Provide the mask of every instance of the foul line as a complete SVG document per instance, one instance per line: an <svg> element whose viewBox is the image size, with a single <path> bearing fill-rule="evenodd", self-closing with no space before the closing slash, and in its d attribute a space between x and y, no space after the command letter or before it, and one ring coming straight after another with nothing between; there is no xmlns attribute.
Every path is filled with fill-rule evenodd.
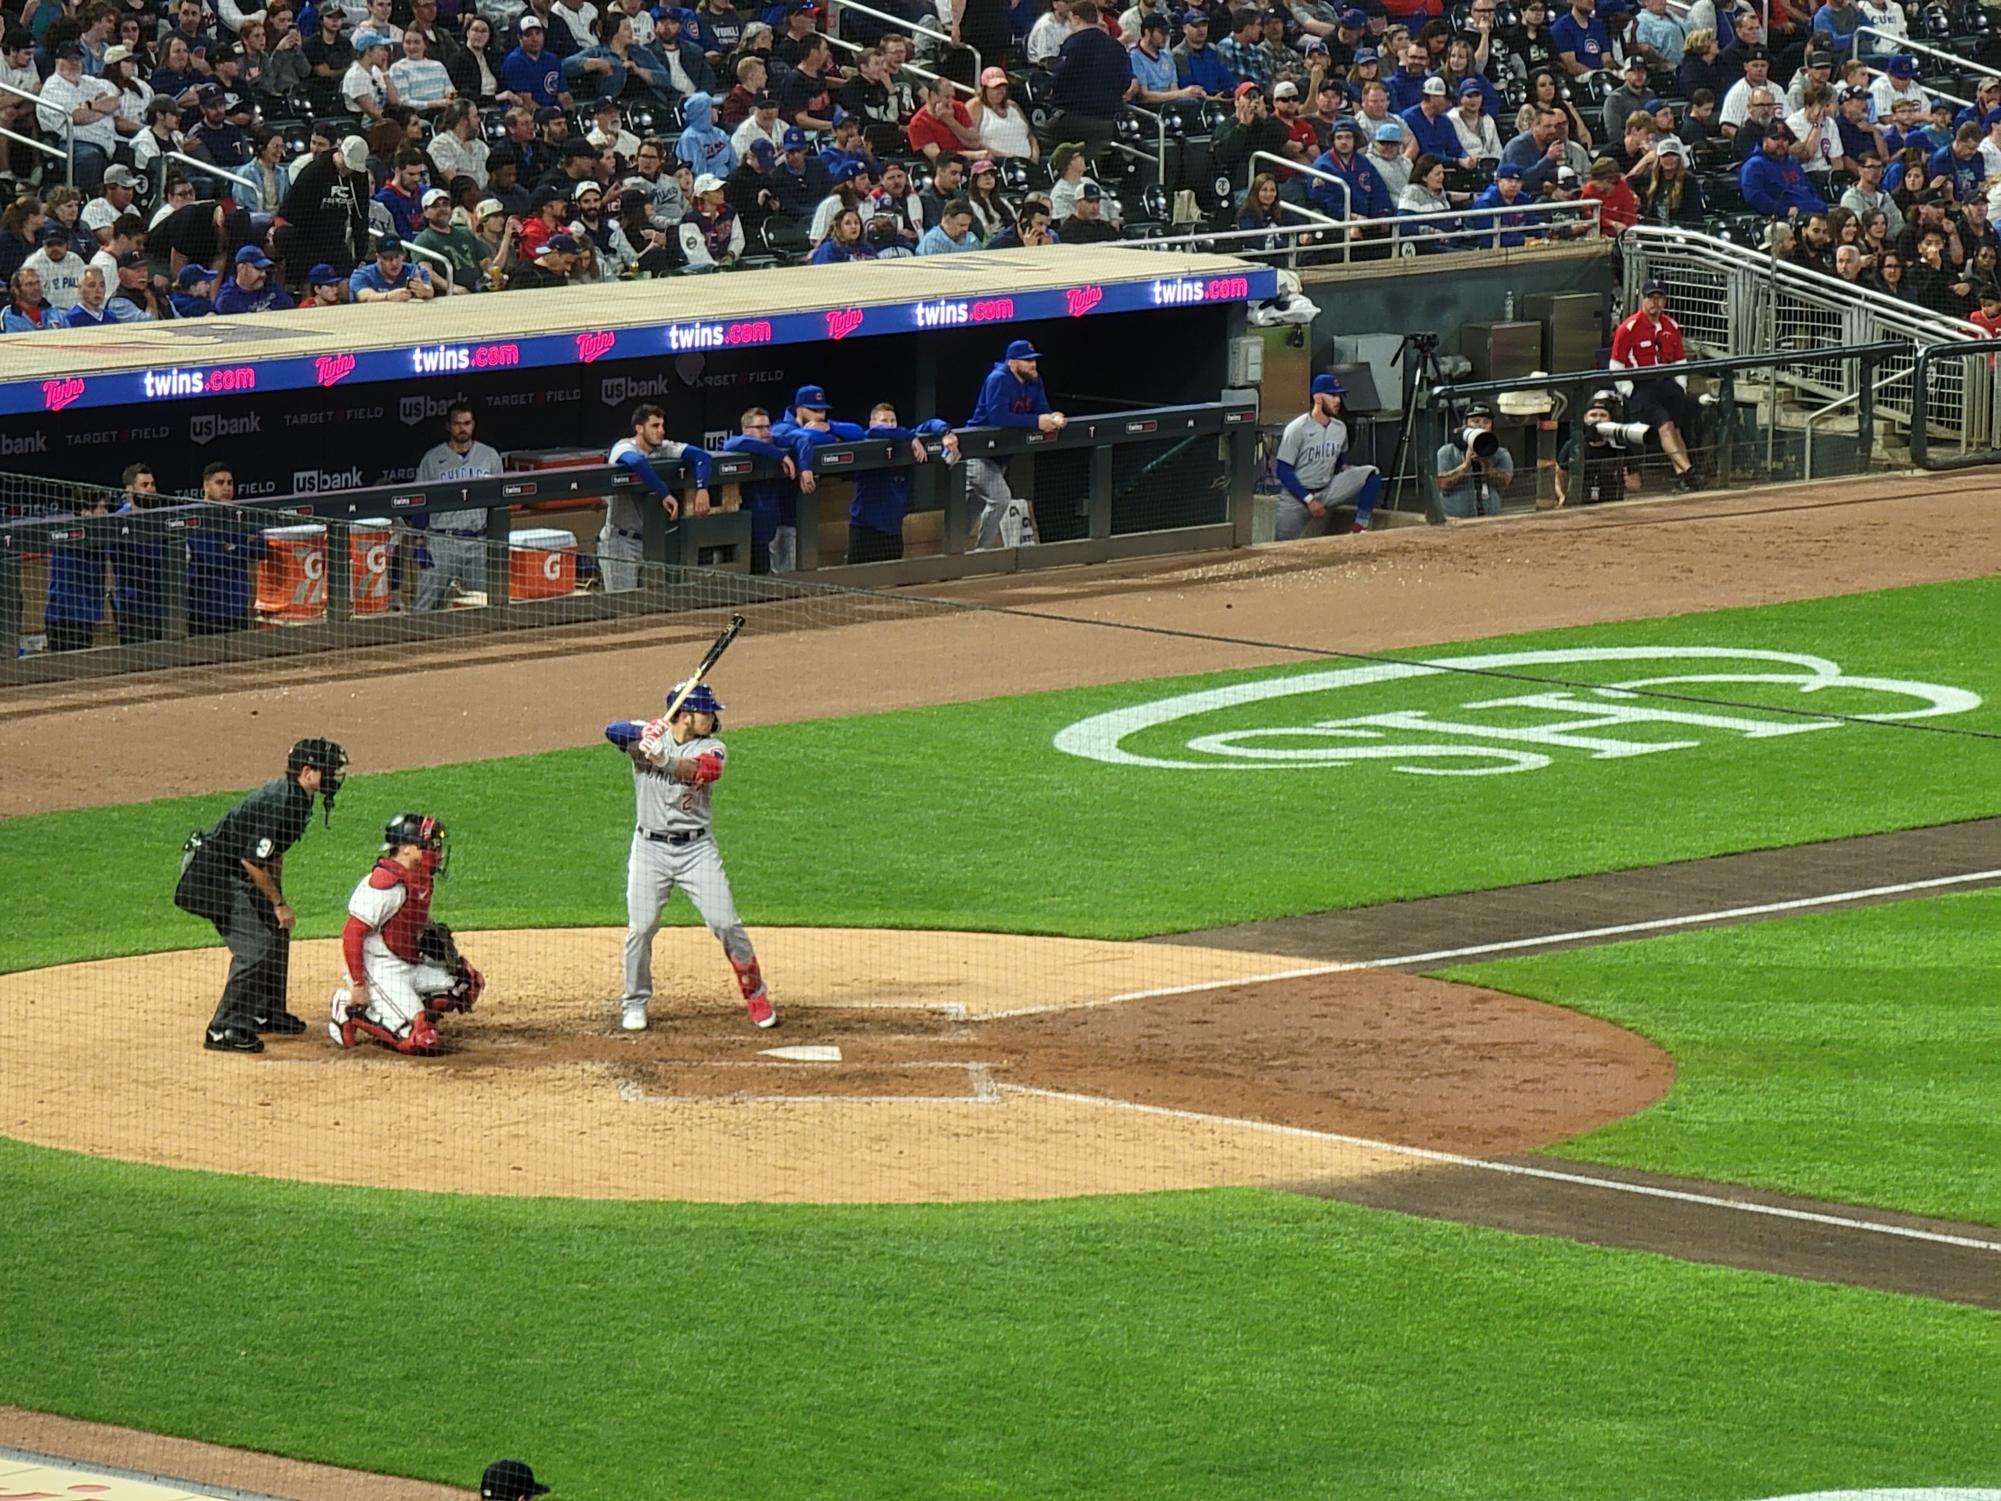
<svg viewBox="0 0 2001 1501"><path fill-rule="evenodd" d="M1506 940L1430 952L1324 964L1271 973L1118 993L1095 1004L1108 1005L1136 1000L1160 998L1343 973L1421 965L1560 944L1612 938L1708 923L1716 923L1925 891L1958 885L2001 883L2001 868L1767 903ZM1046 1005L985 1014L983 1021L1089 1007Z"/></svg>
<svg viewBox="0 0 2001 1501"><path fill-rule="evenodd" d="M1700 1193L1596 1177L1335 1133L1013 1084L999 1085L1002 1094L1021 1094L1076 1104L1093 1105L1210 1125L1248 1129L1268 1134L1333 1143L1436 1164L1484 1170L1508 1176L1525 1177L1874 1234L2001 1254L2001 1242Z"/></svg>

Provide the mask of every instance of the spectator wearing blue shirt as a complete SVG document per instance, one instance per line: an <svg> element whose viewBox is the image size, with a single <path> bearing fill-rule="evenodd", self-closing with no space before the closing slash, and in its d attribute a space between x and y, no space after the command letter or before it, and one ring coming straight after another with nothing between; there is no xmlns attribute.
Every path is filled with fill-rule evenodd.
<svg viewBox="0 0 2001 1501"><path fill-rule="evenodd" d="M191 318L207 316L214 312L211 296L217 274L198 262L185 266L179 274L175 290L169 294L169 304L175 318Z"/></svg>
<svg viewBox="0 0 2001 1501"><path fill-rule="evenodd" d="M400 236L413 238L424 229L421 204L427 160L422 150L404 145L394 154L392 176L374 196L374 201L386 210L396 233Z"/></svg>
<svg viewBox="0 0 2001 1501"><path fill-rule="evenodd" d="M435 294L435 289L425 268L410 263L404 243L396 236L387 236L377 243L375 262L356 267L349 279L350 298L354 303L375 302L407 302L413 300L430 300Z"/></svg>
<svg viewBox="0 0 2001 1501"><path fill-rule="evenodd" d="M1522 193L1523 169L1514 163L1504 162L1496 169L1494 182L1473 201L1472 208L1504 211L1490 214L1468 217L1467 226L1477 233L1478 244L1518 247L1526 243L1525 229L1529 222L1528 201ZM1498 226L1498 243L1493 237Z"/></svg>
<svg viewBox="0 0 2001 1501"><path fill-rule="evenodd" d="M1805 217L1826 212L1827 205L1814 190L1800 164L1791 154L1792 132L1783 122L1775 121L1766 128L1758 152L1747 158L1740 169L1739 184L1744 201L1759 213L1778 219Z"/></svg>
<svg viewBox="0 0 2001 1501"><path fill-rule="evenodd" d="M191 636L235 632L250 626L249 611L254 595L251 570L269 551L262 530L239 516L226 514L219 519L204 518L201 527L187 530L186 609L188 632ZM232 466L224 460L208 464L202 474L202 499L220 507L233 506L236 494Z"/></svg>
<svg viewBox="0 0 2001 1501"><path fill-rule="evenodd" d="M1087 158L1094 159L1107 147L1126 98L1137 88L1125 49L1101 27L1096 0L1072 0L1067 33L1052 67L1049 95L1050 117L1037 131L1045 149L1065 140L1083 143Z"/></svg>
<svg viewBox="0 0 2001 1501"><path fill-rule="evenodd" d="M1445 81L1435 76L1425 81L1423 95L1419 103L1403 112L1401 118L1415 145L1416 155L1430 154L1444 161L1470 167L1474 162L1467 154L1449 117L1451 106Z"/></svg>
<svg viewBox="0 0 2001 1501"><path fill-rule="evenodd" d="M1202 11L1190 10L1183 14L1183 43L1173 51L1178 83L1183 87L1199 87L1208 98L1219 98L1231 94L1241 80L1228 67L1219 51L1209 45L1209 17Z"/></svg>
<svg viewBox="0 0 2001 1501"><path fill-rule="evenodd" d="M901 560L904 551L903 522L909 508L911 471L900 464L894 467L864 471L856 475L850 512L847 564ZM893 405L879 402L872 410L865 437L908 445L917 464L929 461L924 439L943 434L942 460L949 465L958 461L958 439L942 419L930 419L913 429L899 426Z"/></svg>
<svg viewBox="0 0 2001 1501"><path fill-rule="evenodd" d="M112 545L111 556L114 577L112 604L120 645L160 640L164 632L162 616L162 577L165 545L155 537L138 536L121 539ZM126 498L114 515L134 515L160 504L157 479L150 465L139 461L126 467L122 477Z"/></svg>
<svg viewBox="0 0 2001 1501"><path fill-rule="evenodd" d="M1652 68L1658 71L1678 70L1684 58L1686 33L1682 22L1668 10L1666 0L1642 0L1642 8L1635 21L1635 39L1640 51Z"/></svg>
<svg viewBox="0 0 2001 1501"><path fill-rule="evenodd" d="M1821 44L1842 55L1849 54L1858 29L1865 23L1865 17L1852 0L1826 0L1812 16L1812 30Z"/></svg>
<svg viewBox="0 0 2001 1501"><path fill-rule="evenodd" d="M215 312L220 315L228 315L292 309L296 304L283 286L269 276L274 264L258 246L242 246L236 253L232 278L221 289L215 301Z"/></svg>
<svg viewBox="0 0 2001 1501"><path fill-rule="evenodd" d="M1550 38L1557 62L1564 72L1573 77L1609 67L1612 55L1610 37L1604 22L1595 15L1595 0L1572 0L1570 11L1553 23L1550 29Z"/></svg>
<svg viewBox="0 0 2001 1501"><path fill-rule="evenodd" d="M920 238L916 251L919 256L925 256L979 250L983 244L971 228L973 218L971 206L965 199L955 199L946 205L939 223L931 228Z"/></svg>
<svg viewBox="0 0 2001 1501"><path fill-rule="evenodd" d="M754 407L742 413L740 434L725 441L724 452L757 454L781 463L783 475L744 483L741 488L741 504L751 517L751 547L750 570L754 575L772 572L771 547L779 526L796 527L796 486L802 468L812 470L812 443L800 437L783 446L773 441L773 422L766 408Z"/></svg>
<svg viewBox="0 0 2001 1501"><path fill-rule="evenodd" d="M504 89L544 107L573 108L573 100L565 89L561 59L546 49L545 23L531 9L519 18L520 43L503 61L500 81Z"/></svg>
<svg viewBox="0 0 2001 1501"><path fill-rule="evenodd" d="M1360 129L1355 119L1343 117L1332 128L1330 149L1311 163L1315 171L1339 177L1349 190L1347 198L1332 184L1317 177L1311 178L1307 197L1317 209L1339 220L1351 217L1384 218L1394 213L1394 199L1384 182L1360 152Z"/></svg>
<svg viewBox="0 0 2001 1501"><path fill-rule="evenodd" d="M1928 162L1928 176L1934 180L1943 177L1950 179L1954 200L1963 203L1977 196L1986 175L1986 165L1980 150L1982 131L1977 124L1966 124L1958 129L1949 145L1933 153Z"/></svg>
<svg viewBox="0 0 2001 1501"><path fill-rule="evenodd" d="M1136 103L1151 109L1179 99L1194 97L1191 90L1180 87L1174 58L1168 47L1169 25L1166 16L1149 12L1140 19L1140 40L1128 53L1130 70L1137 85Z"/></svg>
<svg viewBox="0 0 2001 1501"><path fill-rule="evenodd" d="M1391 107L1399 113L1420 104L1430 68L1430 55L1422 44L1413 42L1406 46L1400 68L1383 81L1389 94Z"/></svg>

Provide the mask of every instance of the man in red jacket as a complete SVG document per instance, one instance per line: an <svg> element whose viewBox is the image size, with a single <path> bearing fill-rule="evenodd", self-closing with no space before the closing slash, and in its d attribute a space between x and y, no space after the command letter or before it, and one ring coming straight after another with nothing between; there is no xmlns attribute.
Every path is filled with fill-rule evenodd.
<svg viewBox="0 0 2001 1501"><path fill-rule="evenodd" d="M431 1055L445 1050L436 1026L439 1012L470 1011L483 988L483 976L459 957L449 930L429 920L434 882L446 873L446 830L436 818L416 813L398 814L385 828L383 854L351 895L342 940L347 984L334 993L328 1031L336 1045L352 1049L370 1040L404 1054Z"/></svg>
<svg viewBox="0 0 2001 1501"><path fill-rule="evenodd" d="M1657 281L1648 281L1641 289L1640 309L1621 322L1612 338L1610 368L1631 371L1682 364L1688 358L1681 330L1666 309L1666 288ZM1635 381L1628 392L1632 417L1653 427L1662 449L1675 470L1676 482L1684 489L1694 489L1699 484L1680 427L1686 420L1687 398L1683 377Z"/></svg>

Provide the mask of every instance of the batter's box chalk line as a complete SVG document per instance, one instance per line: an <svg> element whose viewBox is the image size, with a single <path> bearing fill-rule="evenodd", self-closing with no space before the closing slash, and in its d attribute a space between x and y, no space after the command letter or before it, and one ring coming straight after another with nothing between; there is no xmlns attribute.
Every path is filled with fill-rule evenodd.
<svg viewBox="0 0 2001 1501"><path fill-rule="evenodd" d="M980 1063L916 1062L869 1066L892 1067L898 1070L961 1070L966 1076L968 1093L941 1095L883 1095L850 1093L765 1095L737 1092L726 1094L669 1094L650 1091L636 1081L622 1081L617 1088L620 1100L632 1103L779 1105L812 1104L871 1105L1000 1104L1002 1093L992 1077L989 1065ZM801 1071L821 1070L839 1066L833 1061L757 1062L753 1061L677 1063L669 1059L659 1066L722 1069L728 1068Z"/></svg>

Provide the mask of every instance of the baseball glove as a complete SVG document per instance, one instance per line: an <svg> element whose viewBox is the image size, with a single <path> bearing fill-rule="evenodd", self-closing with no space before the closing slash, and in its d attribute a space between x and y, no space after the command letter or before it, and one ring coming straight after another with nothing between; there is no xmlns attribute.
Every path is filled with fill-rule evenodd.
<svg viewBox="0 0 2001 1501"><path fill-rule="evenodd" d="M452 989L432 999L432 1009L442 1012L456 1011L470 1013L483 990L484 982L482 974L467 962L459 950L452 930L445 924L433 922L419 935L418 946L420 958L444 970L453 980Z"/></svg>

